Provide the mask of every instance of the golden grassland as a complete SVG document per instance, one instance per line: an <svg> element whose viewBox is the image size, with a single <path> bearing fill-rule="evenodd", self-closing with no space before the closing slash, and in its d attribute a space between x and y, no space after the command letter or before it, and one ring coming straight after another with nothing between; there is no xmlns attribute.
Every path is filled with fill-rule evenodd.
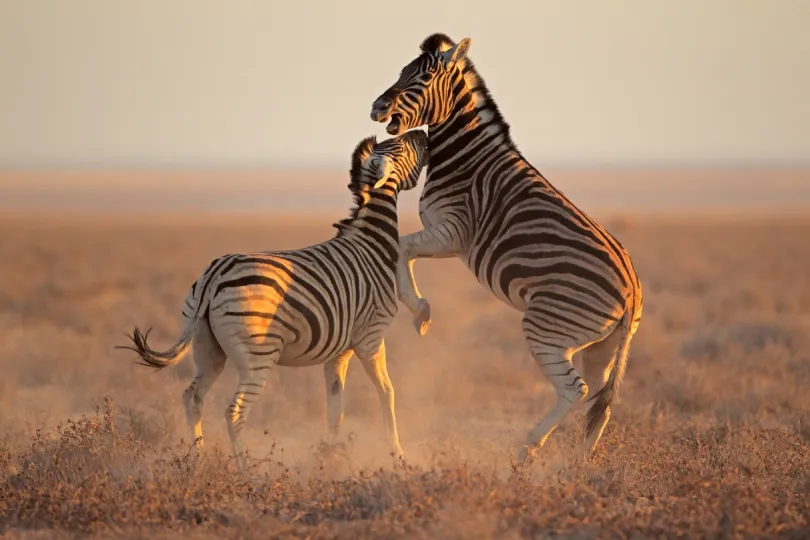
<svg viewBox="0 0 810 540"><path fill-rule="evenodd" d="M180 397L193 373L191 357L158 374L135 364L132 352L113 349L135 325L155 328L149 338L155 347L165 347L179 335L181 302L192 282L214 256L238 251L294 248L329 238L329 219L323 216L131 216L39 217L7 214L0 222L0 532L10 538L58 538L79 535L142 537L241 538L666 538L807 538L810 530L810 219L738 215L717 219L684 216L623 218L605 221L630 250L645 287L644 318L634 342L620 400L594 459L579 464L572 453L582 434L582 407L566 419L531 466L513 468L509 454L553 402L554 393L528 354L520 330L520 315L492 298L457 260L420 261L415 265L421 291L432 303L434 323L428 336L418 338L403 307L388 335L387 347L406 466L395 464L387 452L380 409L374 389L355 360L349 367L342 447L327 451L318 444L325 429L325 394L321 367L277 369L249 418L247 432L252 459L249 475L237 475L229 458L224 412L236 386L234 370L228 366L206 402L203 423L209 447L200 471L191 475L188 458L189 439Z"/></svg>

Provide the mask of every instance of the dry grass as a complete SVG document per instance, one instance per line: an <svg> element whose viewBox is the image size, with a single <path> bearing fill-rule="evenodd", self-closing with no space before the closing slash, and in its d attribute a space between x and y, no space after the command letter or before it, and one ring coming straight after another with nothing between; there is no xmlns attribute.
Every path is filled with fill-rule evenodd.
<svg viewBox="0 0 810 540"><path fill-rule="evenodd" d="M321 368L277 370L249 419L248 437L254 461L249 475L237 476L228 458L223 412L236 386L229 367L206 402L204 422L209 449L201 471L190 474L181 395L192 374L191 361L157 374L132 364L132 355L112 349L135 324L154 327L154 344L167 344L179 332L179 310L188 286L212 256L240 250L295 247L327 238L331 216L313 219L218 220L201 216L171 219L1 220L0 235L0 533L11 538L67 537L77 535L214 538L218 536L328 538L497 538L806 537L810 535L810 366L810 221L657 219L637 217L617 221L617 233L632 252L645 286L645 318L635 340L621 397L594 461L583 467L569 453L581 435L581 411L568 417L530 468L512 470L508 454L553 402L553 392L529 357L520 334L519 315L492 299L457 261L422 261L416 267L422 291L432 302L435 320L429 335L418 339L403 308L388 337L389 369L397 391L397 415L408 466L396 466L388 456L377 397L359 365L350 366L346 396L345 451L325 453L317 447L324 428L324 393Z"/></svg>

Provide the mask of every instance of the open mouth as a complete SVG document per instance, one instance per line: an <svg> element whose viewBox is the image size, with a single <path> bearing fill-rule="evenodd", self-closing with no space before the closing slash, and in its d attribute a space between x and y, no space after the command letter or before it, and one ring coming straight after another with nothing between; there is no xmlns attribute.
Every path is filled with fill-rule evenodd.
<svg viewBox="0 0 810 540"><path fill-rule="evenodd" d="M402 118L400 114L396 113L393 114L380 119L380 122L383 123L388 122L388 125L386 127L386 132L391 135L398 135L400 131L401 127L401 122Z"/></svg>

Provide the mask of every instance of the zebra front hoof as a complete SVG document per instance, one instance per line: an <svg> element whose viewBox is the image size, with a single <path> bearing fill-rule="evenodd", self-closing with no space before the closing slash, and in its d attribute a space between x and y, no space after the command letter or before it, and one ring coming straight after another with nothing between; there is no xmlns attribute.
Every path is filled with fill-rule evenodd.
<svg viewBox="0 0 810 540"><path fill-rule="evenodd" d="M426 299L419 299L419 308L417 313L414 318L414 325L420 336L424 336L428 332L431 322L431 312L430 305Z"/></svg>

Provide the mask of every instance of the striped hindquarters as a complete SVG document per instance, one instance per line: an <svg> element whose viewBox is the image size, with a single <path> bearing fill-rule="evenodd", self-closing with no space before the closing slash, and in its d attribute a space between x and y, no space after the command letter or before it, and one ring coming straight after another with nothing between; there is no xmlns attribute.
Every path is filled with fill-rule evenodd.
<svg viewBox="0 0 810 540"><path fill-rule="evenodd" d="M506 153L499 159L491 159L475 179L473 205L477 214L468 255L468 264L480 281L505 301L524 309L531 303L539 318L544 319L574 341L583 341L578 336L602 335L607 328L615 326L627 310L632 310L636 291L640 295L640 284L627 251L610 233L571 203L520 157Z"/></svg>

